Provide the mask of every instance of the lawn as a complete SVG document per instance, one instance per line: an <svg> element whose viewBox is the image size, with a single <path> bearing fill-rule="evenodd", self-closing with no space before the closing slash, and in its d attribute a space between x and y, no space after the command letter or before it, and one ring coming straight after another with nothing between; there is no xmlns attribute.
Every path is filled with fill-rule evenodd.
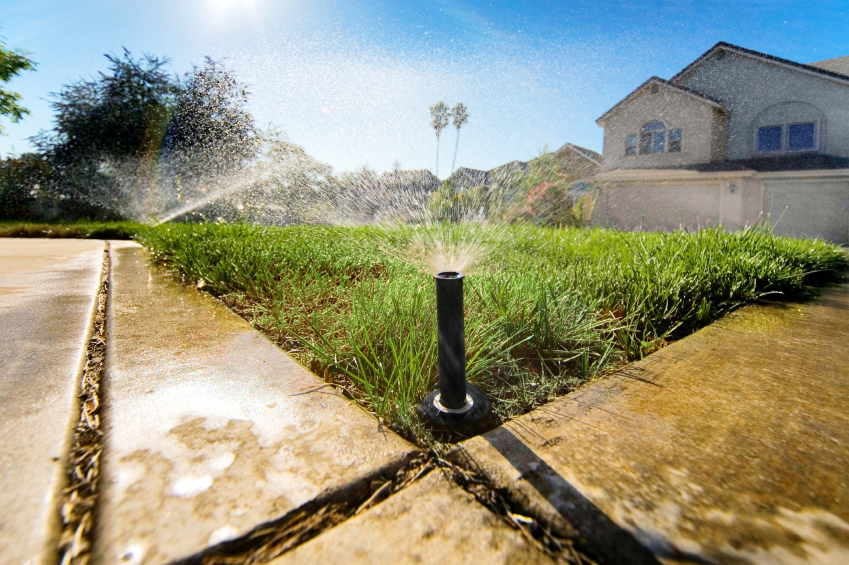
<svg viewBox="0 0 849 565"><path fill-rule="evenodd" d="M839 248L819 241L782 238L758 228L730 234L714 228L694 233L630 233L599 229L560 229L520 226L471 234L463 226L447 228L453 238L471 237L481 248L495 250L468 273L465 283L467 363L469 380L491 395L496 422L517 416L593 378L650 353L706 325L741 304L764 297L784 299L807 296L846 267L846 256ZM244 225L170 224L134 232L160 261L188 282L216 295L310 369L338 387L382 421L406 437L426 443L431 439L416 418L415 405L436 383L435 283L412 251L422 232L412 228L294 226L274 228Z"/></svg>
<svg viewBox="0 0 849 565"><path fill-rule="evenodd" d="M149 229L146 225L133 222L102 222L80 221L60 224L54 223L46 223L11 221L4 222L0 220L0 237L45 238L111 239L123 240L132 239L141 231Z"/></svg>

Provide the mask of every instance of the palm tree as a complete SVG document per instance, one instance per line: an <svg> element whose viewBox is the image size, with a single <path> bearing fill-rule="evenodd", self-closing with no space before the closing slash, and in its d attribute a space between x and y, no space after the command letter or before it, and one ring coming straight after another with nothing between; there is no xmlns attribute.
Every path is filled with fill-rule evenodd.
<svg viewBox="0 0 849 565"><path fill-rule="evenodd" d="M459 140L460 127L468 121L468 116L465 105L460 101L452 110L453 118L453 123L457 129L457 136L455 144L455 151L454 158L452 162L451 173L453 175L456 162L457 152Z"/></svg>
<svg viewBox="0 0 849 565"><path fill-rule="evenodd" d="M435 129L437 140L436 167L435 173L438 178L439 138L442 130L448 125L448 119L449 109L444 102L440 101L430 108L430 113L432 118L431 125Z"/></svg>

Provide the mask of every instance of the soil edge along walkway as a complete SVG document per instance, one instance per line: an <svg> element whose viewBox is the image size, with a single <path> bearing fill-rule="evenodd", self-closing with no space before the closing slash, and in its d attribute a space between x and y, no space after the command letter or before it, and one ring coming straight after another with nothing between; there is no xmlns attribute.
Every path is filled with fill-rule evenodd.
<svg viewBox="0 0 849 565"><path fill-rule="evenodd" d="M807 304L750 305L610 377L588 386L490 432L466 442L453 455L480 468L493 482L506 487L533 516L556 525L565 519L577 528L602 563L652 562L652 556L631 557L621 549L636 539L663 563L849 564L849 284L826 289L821 297Z"/></svg>
<svg viewBox="0 0 849 565"><path fill-rule="evenodd" d="M138 244L114 242L111 248L111 273L106 362L103 378L103 419L105 443L93 562L156 565L192 556L208 547L239 536L326 493L338 491L401 463L415 448L379 426L377 421L349 402L209 295L178 285L166 272L149 267L146 253Z"/></svg>
<svg viewBox="0 0 849 565"><path fill-rule="evenodd" d="M68 449L78 413L77 388L99 285L104 249L104 241L81 240L0 239L0 402L0 466L2 473L0 486L0 565L51 563L57 560L57 544L60 531L59 509Z"/></svg>

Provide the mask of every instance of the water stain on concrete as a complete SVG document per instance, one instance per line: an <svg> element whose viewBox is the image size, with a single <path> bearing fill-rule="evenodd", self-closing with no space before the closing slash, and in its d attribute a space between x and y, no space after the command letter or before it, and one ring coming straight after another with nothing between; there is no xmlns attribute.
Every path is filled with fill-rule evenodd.
<svg viewBox="0 0 849 565"><path fill-rule="evenodd" d="M396 463L415 451L411 445L380 428L375 420L337 394L303 394L324 384L211 296L177 284L169 274L149 266L142 248L126 246L114 250L109 325L110 336L105 371L104 423L107 435L96 559L111 563L131 546L144 554L139 563L168 562L198 553L212 541L241 535L327 492L337 490Z"/></svg>

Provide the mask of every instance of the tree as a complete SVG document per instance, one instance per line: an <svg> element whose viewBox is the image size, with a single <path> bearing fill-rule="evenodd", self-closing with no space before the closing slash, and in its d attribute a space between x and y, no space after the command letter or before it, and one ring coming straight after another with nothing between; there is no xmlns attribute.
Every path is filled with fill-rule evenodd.
<svg viewBox="0 0 849 565"><path fill-rule="evenodd" d="M436 169L434 173L437 177L438 175L439 140L441 132L448 124L448 118L449 110L447 106L444 102L441 101L430 108L430 113L432 118L431 122L431 126L435 129L437 141L436 162Z"/></svg>
<svg viewBox="0 0 849 565"><path fill-rule="evenodd" d="M532 220L540 224L562 226L575 224L576 220L573 210L574 203L567 190L562 184L545 181L530 190L527 200L528 204L528 211Z"/></svg>
<svg viewBox="0 0 849 565"><path fill-rule="evenodd" d="M337 206L341 221L345 223L351 222L360 223L372 221L380 210L381 205L385 204L385 196L377 187L378 177L377 173L365 164L353 172L342 172L337 177L340 195Z"/></svg>
<svg viewBox="0 0 849 565"><path fill-rule="evenodd" d="M235 206L251 212L250 221L268 224L318 223L326 221L331 207L338 200L339 184L332 174L332 167L309 156L302 147L279 138L270 142L262 160L253 166L259 171L249 177L255 180L244 189L234 193L229 199L240 202Z"/></svg>
<svg viewBox="0 0 849 565"><path fill-rule="evenodd" d="M246 86L238 81L234 73L219 63L206 56L202 67L194 66L193 70L188 72L179 88L178 100L166 134L165 154L177 167L173 172L185 181L203 178L215 178L237 172L260 151L263 140L262 133L256 128L253 117L245 108L250 96Z"/></svg>
<svg viewBox="0 0 849 565"><path fill-rule="evenodd" d="M64 86L53 104L56 113L54 129L35 136L32 141L54 168L56 186L68 199L64 202L67 217L143 218L160 213L162 209L195 197L206 197L204 184L240 173L261 148L263 135L254 125L253 117L245 108L249 93L233 73L207 57L202 67L195 67L181 80L165 71L168 59L145 55L137 61L126 48L121 57L108 53L109 69L96 77Z"/></svg>
<svg viewBox="0 0 849 565"><path fill-rule="evenodd" d="M99 77L64 86L60 92L52 94L57 99L52 105L56 113L54 129L49 133L43 132L34 138L35 145L46 154L50 155L58 166L68 166L83 160L108 158L117 159L134 156L158 149L178 91L176 84L163 68L170 61L146 54L136 62L125 48L122 58L112 54L104 55L110 63L109 73L100 73Z"/></svg>
<svg viewBox="0 0 849 565"><path fill-rule="evenodd" d="M126 208L128 202L148 188L154 173L153 169L178 91L177 84L164 69L168 59L145 55L137 61L126 48L121 56L105 55L110 64L108 72L63 87L52 104L56 112L53 130L36 135L31 140L54 168L56 187L67 198L64 212L67 218L80 217L119 218L130 216Z"/></svg>
<svg viewBox="0 0 849 565"><path fill-rule="evenodd" d="M465 105L462 103L457 103L452 110L453 122L457 130L457 137L455 143L455 151L454 158L452 162L451 173L453 176L456 161L459 139L460 127L468 121L468 116Z"/></svg>
<svg viewBox="0 0 849 565"><path fill-rule="evenodd" d="M23 50L8 50L0 41L0 83L5 84L25 70L35 70L36 63L29 59ZM0 116L10 116L11 122L16 123L30 112L18 104L21 99L20 94L0 88ZM3 125L0 125L0 134L4 133Z"/></svg>

